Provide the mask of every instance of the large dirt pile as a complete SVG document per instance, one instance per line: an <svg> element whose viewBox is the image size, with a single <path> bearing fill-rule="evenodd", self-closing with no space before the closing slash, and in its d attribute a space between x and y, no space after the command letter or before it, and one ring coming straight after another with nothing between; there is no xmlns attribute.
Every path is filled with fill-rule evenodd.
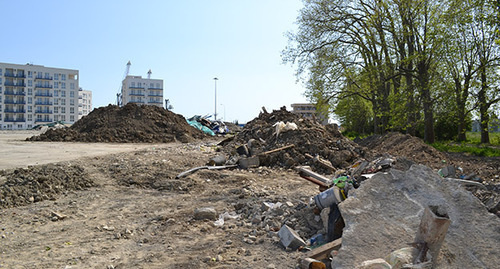
<svg viewBox="0 0 500 269"><path fill-rule="evenodd" d="M365 155L365 149L357 144L342 136L335 125L330 125L324 126L313 120L305 119L299 115L287 111L284 106L279 110L275 110L271 113L263 112L256 118L246 124L242 131L236 135L232 141L224 145L224 151L235 154L235 149L242 145L248 145L251 155L256 155L285 146L293 144L295 147L269 154L260 155L260 164L272 167L276 166L280 167L289 168L299 165L310 165L319 171L325 169L320 166L315 165L313 161L307 155L314 156L318 156L330 162L334 167L345 167L351 164L359 158ZM295 123L298 129L292 130L282 130L278 135L275 124L280 122L287 123Z"/></svg>
<svg viewBox="0 0 500 269"><path fill-rule="evenodd" d="M60 194L66 193L72 190L82 190L91 187L95 185L83 168L77 165L49 164L50 165L35 166L27 168L14 169L10 170L0 170L0 208L19 206L50 199L54 199Z"/></svg>
<svg viewBox="0 0 500 269"><path fill-rule="evenodd" d="M424 143L422 139L408 135L406 135L399 133L390 133L383 136L378 135L374 135L361 140L355 140L358 144L366 147L371 150L375 154L388 154L397 157L401 157L419 164L424 164L436 169L444 167L449 160L445 154Z"/></svg>
<svg viewBox="0 0 500 269"><path fill-rule="evenodd" d="M151 143L156 142L163 143L176 141L189 142L205 136L202 132L190 126L186 121L184 117L159 107L146 105L139 106L130 103L122 107L111 105L95 109L88 115L79 120L69 128L63 129L51 129L39 136L35 136L27 139L33 141L68 141L91 142L114 142L125 143L129 142L136 143L144 142Z"/></svg>

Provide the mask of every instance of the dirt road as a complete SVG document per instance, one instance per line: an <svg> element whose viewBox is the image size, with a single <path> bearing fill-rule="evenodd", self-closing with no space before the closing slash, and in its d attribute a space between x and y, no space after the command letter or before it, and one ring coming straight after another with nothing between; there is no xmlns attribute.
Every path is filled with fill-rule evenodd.
<svg viewBox="0 0 500 269"><path fill-rule="evenodd" d="M0 169L5 169L19 167L26 167L30 165L35 165L72 160L83 157L88 157L97 156L114 153L131 151L141 149L158 147L160 144L115 143L84 143L62 142L29 142L24 140L34 135L39 135L40 131L0 131Z"/></svg>

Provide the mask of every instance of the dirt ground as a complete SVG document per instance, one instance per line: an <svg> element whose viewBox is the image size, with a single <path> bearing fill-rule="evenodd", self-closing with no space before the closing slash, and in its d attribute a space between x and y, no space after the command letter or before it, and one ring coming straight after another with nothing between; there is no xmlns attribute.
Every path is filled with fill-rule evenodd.
<svg viewBox="0 0 500 269"><path fill-rule="evenodd" d="M68 173L74 171L91 183L91 187L72 185L60 186L61 183L39 183L50 185L45 200L34 197L25 197L25 205L0 209L0 268L295 268L299 253L287 252L280 246L276 232L284 221L294 227L300 220L296 215L298 209L304 209L309 198L317 193L317 187L300 178L292 170L261 168L242 170L200 171L183 179L175 179L177 174L187 169L205 164L214 154L216 140L186 144L174 143L155 145L147 144L130 152L125 152L79 158L59 163L38 166L38 173ZM216 227L213 220L198 220L193 216L196 208L213 207L218 213L231 212L241 217L234 219L227 219L223 226ZM74 145L103 148L101 144L77 144L71 143L58 147L55 142L37 142L36 146L67 153ZM14 173L26 179L38 176L31 174L32 168L5 169L0 176L0 183L4 184L2 178ZM43 162L60 161L58 153L52 151ZM278 209L274 210L264 208L263 202L284 204ZM33 146L32 142L10 141L11 146ZM112 151L124 145L114 144ZM312 231L300 231L304 237ZM16 192L12 183L11 191Z"/></svg>
<svg viewBox="0 0 500 269"><path fill-rule="evenodd" d="M284 223L294 229L306 240L323 228L323 224L308 206L309 199L318 193L317 186L301 178L292 169L262 167L249 169L201 170L184 178L176 179L178 174L191 168L205 165L209 159L220 154L217 145L223 138L205 138L196 142L184 143L179 142L146 144L50 142L38 142L22 141L22 136L31 135L26 133L2 132L0 136L0 165L0 210L0 268L297 268L300 252L286 250L281 246L277 232ZM471 166L466 169L481 168L486 162L490 181L496 181L499 174L498 159L475 164L466 158L454 156L450 163L458 163L460 159ZM204 217L197 214L198 209L209 207L217 210ZM223 213L227 213L222 225L216 221ZM440 160L441 156L427 160L427 165ZM423 156L412 161L426 161ZM414 153L423 152L418 146Z"/></svg>

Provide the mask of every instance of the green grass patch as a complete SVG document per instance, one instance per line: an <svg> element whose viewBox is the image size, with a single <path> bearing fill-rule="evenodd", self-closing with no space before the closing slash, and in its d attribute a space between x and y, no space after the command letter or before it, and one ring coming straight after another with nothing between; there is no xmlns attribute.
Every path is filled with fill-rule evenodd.
<svg viewBox="0 0 500 269"><path fill-rule="evenodd" d="M479 145L481 140L481 133L479 132L467 132L466 134L467 142L472 144L476 144ZM491 132L489 133L490 143L491 145L500 146L500 132Z"/></svg>
<svg viewBox="0 0 500 269"><path fill-rule="evenodd" d="M447 142L437 142L430 145L440 151L447 152L455 152L468 153L475 156L494 157L500 157L500 149L493 148L485 146L472 145L460 144L455 144Z"/></svg>

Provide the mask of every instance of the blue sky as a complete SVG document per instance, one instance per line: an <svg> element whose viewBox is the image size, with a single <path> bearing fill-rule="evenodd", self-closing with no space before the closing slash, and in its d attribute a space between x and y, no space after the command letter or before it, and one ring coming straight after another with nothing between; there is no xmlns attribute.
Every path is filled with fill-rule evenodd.
<svg viewBox="0 0 500 269"><path fill-rule="evenodd" d="M80 87L93 92L93 106L97 107L115 104L128 60L132 63L129 74L146 77L148 70L152 69L152 78L164 79L164 98L170 100L175 112L187 117L215 113L215 87L213 78L217 76L217 114L229 121L247 122L258 116L263 105L270 111L285 106L290 110L290 104L307 101L303 94L305 90L301 84L296 82L295 67L288 65L283 65L280 54L287 44L286 32L296 29L295 21L302 6L301 0L230 0L136 1L4 1L0 1L2 13L2 41L0 45L0 62L20 64L30 63L52 67L78 69L80 73Z"/></svg>

